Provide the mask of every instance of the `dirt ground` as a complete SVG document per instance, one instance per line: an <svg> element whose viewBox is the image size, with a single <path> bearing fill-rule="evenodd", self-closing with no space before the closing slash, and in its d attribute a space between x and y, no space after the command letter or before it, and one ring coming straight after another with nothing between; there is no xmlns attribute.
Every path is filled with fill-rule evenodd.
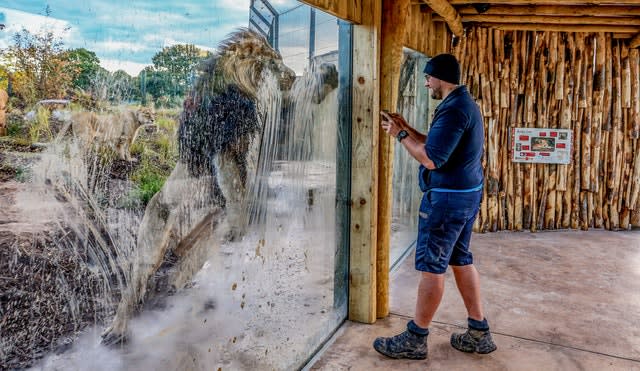
<svg viewBox="0 0 640 371"><path fill-rule="evenodd" d="M75 231L66 226L64 209L69 207L63 198L52 191L45 197L30 180L30 167L38 158L43 146L25 145L3 139L0 143L0 349L0 369L26 368L42 356L52 351L63 349L69 345L78 331L108 315L108 305L99 302L95 294L104 284L91 269L91 259L88 255L87 242L82 240Z"/></svg>

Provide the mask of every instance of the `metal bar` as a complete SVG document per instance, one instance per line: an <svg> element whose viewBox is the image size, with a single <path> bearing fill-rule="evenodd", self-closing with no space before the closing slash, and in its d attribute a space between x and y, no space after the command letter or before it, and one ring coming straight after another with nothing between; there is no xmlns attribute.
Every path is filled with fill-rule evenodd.
<svg viewBox="0 0 640 371"><path fill-rule="evenodd" d="M256 22L251 19L249 20L250 24L254 25L255 28L266 37L268 38L269 36L268 32L265 32Z"/></svg>
<svg viewBox="0 0 640 371"><path fill-rule="evenodd" d="M265 24L270 26L272 22L271 22L264 17L257 9L252 7L251 10L253 10L252 14L256 15L259 19L265 23Z"/></svg>
<svg viewBox="0 0 640 371"><path fill-rule="evenodd" d="M352 71L353 49L353 26L349 22L338 20L339 31L338 42L338 70L339 74L338 99L338 128L336 146L337 156L336 173L336 249L334 273L334 308L340 308L348 302L350 247L351 178L352 116Z"/></svg>
<svg viewBox="0 0 640 371"><path fill-rule="evenodd" d="M316 12L315 8L311 7L309 7L310 11L310 19L309 42L309 66L312 63L315 52L315 41L316 19Z"/></svg>

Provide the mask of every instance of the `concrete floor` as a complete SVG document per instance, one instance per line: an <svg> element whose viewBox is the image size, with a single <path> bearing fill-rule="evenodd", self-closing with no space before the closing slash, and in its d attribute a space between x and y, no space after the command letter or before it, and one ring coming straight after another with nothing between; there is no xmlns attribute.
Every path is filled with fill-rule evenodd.
<svg viewBox="0 0 640 371"><path fill-rule="evenodd" d="M613 232L597 230L593 231L525 232L513 233L473 234L472 245L476 265L481 274L484 306L498 350L488 355L467 354L456 351L449 344L450 334L466 325L466 313L451 272L447 273L445 295L432 325L428 342L429 358L423 361L393 360L378 354L371 345L376 336L392 336L404 330L407 321L413 317L415 294L419 276L413 268L413 253L391 275L391 315L370 326L347 321L309 368L316 370L403 370L407 369L455 370L640 370L640 231Z"/></svg>

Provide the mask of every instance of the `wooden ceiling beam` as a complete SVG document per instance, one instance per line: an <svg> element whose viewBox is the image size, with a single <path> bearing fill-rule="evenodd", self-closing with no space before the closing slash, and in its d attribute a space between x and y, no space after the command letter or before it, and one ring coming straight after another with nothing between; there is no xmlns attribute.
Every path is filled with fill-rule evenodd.
<svg viewBox="0 0 640 371"><path fill-rule="evenodd" d="M460 14L451 5L447 0L423 0L433 11L439 15L445 20L451 31L455 35L459 37L463 35L464 31Z"/></svg>
<svg viewBox="0 0 640 371"><path fill-rule="evenodd" d="M636 48L640 47L640 33L636 33L630 41L629 43L629 47L632 48Z"/></svg>
<svg viewBox="0 0 640 371"><path fill-rule="evenodd" d="M640 16L640 6L577 6L559 5L555 6L549 5L491 5L488 10L481 13L472 5L467 5L456 8L462 16L483 14L484 15L536 15L565 16L597 16L620 17L627 17Z"/></svg>
<svg viewBox="0 0 640 371"><path fill-rule="evenodd" d="M483 27L492 28L502 30L543 31L570 32L585 32L589 33L596 32L608 32L622 34L634 34L640 31L640 27L634 26L615 26L593 25L575 25L547 24L525 23L485 23L481 22L474 24Z"/></svg>
<svg viewBox="0 0 640 371"><path fill-rule="evenodd" d="M640 26L640 18L603 17L587 17L577 16L579 17L563 16L519 15L483 15L466 15L462 16L462 23L472 22L493 23L532 23L570 25L596 25L619 26ZM440 20L439 17L433 17L434 22Z"/></svg>
<svg viewBox="0 0 640 371"><path fill-rule="evenodd" d="M538 5L579 5L596 7L600 5L618 5L622 6L629 5L639 5L637 0L485 0L487 1L479 0L451 0L448 2L452 5L469 5L479 3L510 5L531 5L532 3Z"/></svg>

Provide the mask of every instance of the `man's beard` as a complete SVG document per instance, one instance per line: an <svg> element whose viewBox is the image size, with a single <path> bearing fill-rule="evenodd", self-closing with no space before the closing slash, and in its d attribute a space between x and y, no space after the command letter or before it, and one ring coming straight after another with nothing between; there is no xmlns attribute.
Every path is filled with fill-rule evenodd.
<svg viewBox="0 0 640 371"><path fill-rule="evenodd" d="M431 98L434 99L438 100L442 99L442 95L440 91L432 90L431 93Z"/></svg>

